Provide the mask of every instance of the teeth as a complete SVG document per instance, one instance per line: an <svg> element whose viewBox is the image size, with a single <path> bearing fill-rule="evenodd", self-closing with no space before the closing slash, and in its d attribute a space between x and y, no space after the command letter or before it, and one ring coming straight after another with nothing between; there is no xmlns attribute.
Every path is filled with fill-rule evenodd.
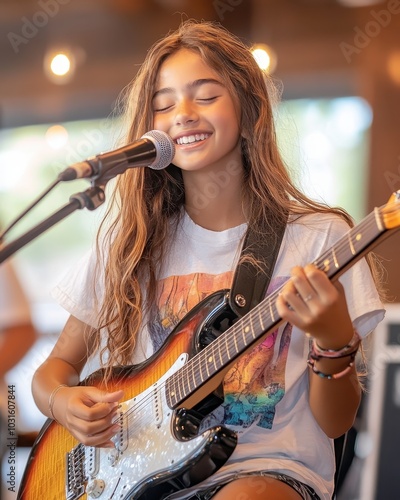
<svg viewBox="0 0 400 500"><path fill-rule="evenodd" d="M178 138L176 142L180 145L184 144L188 144L204 140L209 137L209 134L194 134L196 135L185 136Z"/></svg>

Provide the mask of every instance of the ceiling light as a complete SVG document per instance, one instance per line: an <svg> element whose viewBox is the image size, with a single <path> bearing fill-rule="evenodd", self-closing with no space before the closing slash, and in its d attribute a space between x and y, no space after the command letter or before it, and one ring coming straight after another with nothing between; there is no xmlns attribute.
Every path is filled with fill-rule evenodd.
<svg viewBox="0 0 400 500"><path fill-rule="evenodd" d="M276 67L277 60L276 53L268 45L264 44L257 44L252 47L251 51L257 63L262 70L269 74L273 73Z"/></svg>
<svg viewBox="0 0 400 500"><path fill-rule="evenodd" d="M51 50L46 53L44 60L44 70L46 75L53 83L60 84L67 84L72 78L75 71L76 62L74 53L68 49L61 50Z"/></svg>

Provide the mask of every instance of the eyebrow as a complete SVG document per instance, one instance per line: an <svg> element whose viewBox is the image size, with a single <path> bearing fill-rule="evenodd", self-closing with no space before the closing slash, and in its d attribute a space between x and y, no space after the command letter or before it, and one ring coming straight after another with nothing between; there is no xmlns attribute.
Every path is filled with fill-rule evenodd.
<svg viewBox="0 0 400 500"><path fill-rule="evenodd" d="M207 78L203 79L198 79L188 83L185 87L190 90L191 89L197 88L203 85L208 84L216 84L222 87L223 87L223 84L219 81L215 79L211 78ZM170 87L165 87L155 92L153 96L153 100L157 96L170 93L174 93L174 89Z"/></svg>

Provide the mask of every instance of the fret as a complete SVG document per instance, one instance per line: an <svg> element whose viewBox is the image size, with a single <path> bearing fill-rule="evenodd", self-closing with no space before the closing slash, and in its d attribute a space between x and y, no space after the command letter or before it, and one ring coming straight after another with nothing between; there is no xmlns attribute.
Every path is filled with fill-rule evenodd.
<svg viewBox="0 0 400 500"><path fill-rule="evenodd" d="M236 335L232 335L235 348L237 354L239 351L239 350L237 342L237 337Z"/></svg>
<svg viewBox="0 0 400 500"><path fill-rule="evenodd" d="M189 363L191 370L191 376L193 383L193 389L196 388L197 385L196 374L194 370L194 363Z"/></svg>
<svg viewBox="0 0 400 500"><path fill-rule="evenodd" d="M253 339L254 339L254 335L255 329L253 325L253 311L250 311L249 316L249 327L247 333L250 332ZM247 341L245 343L246 346L250 344L249 343L251 342Z"/></svg>
<svg viewBox="0 0 400 500"><path fill-rule="evenodd" d="M216 346L218 349L219 360L220 366L223 366L223 362L222 353L220 346L220 342L216 342Z"/></svg>
<svg viewBox="0 0 400 500"><path fill-rule="evenodd" d="M275 317L273 307L272 301L270 299L268 302L269 307L270 315L273 321L274 323L275 321ZM264 326L263 327L264 329Z"/></svg>
<svg viewBox="0 0 400 500"><path fill-rule="evenodd" d="M183 394L187 394L190 393L190 388L189 377L183 377L183 382L182 386Z"/></svg>
<svg viewBox="0 0 400 500"><path fill-rule="evenodd" d="M207 373L207 376L210 377L209 366L210 359L212 359L212 356L208 356L206 360L205 361L204 365Z"/></svg>
<svg viewBox="0 0 400 500"><path fill-rule="evenodd" d="M246 334L248 330L248 326L244 326L246 327L240 329L242 334L242 339L245 346L246 343L246 337L245 333Z"/></svg>
<svg viewBox="0 0 400 500"><path fill-rule="evenodd" d="M176 377L172 376L167 381L167 391L168 389L170 399L176 402L176 392L175 385ZM175 404L172 402L171 400L171 404Z"/></svg>
<svg viewBox="0 0 400 500"><path fill-rule="evenodd" d="M229 347L228 342L228 336L223 334L222 339L225 340L226 348L225 352L227 356L228 360L230 360L231 359ZM221 338L220 336L218 340Z"/></svg>
<svg viewBox="0 0 400 500"><path fill-rule="evenodd" d="M339 263L336 255L335 248L336 247L332 247L332 257L334 264L334 265L337 270L339 267Z"/></svg>
<svg viewBox="0 0 400 500"><path fill-rule="evenodd" d="M186 394L186 393L181 391L182 387L180 383L180 381L182 378L182 377L176 381L178 382L177 386L177 396L179 400L182 400L184 395Z"/></svg>
<svg viewBox="0 0 400 500"><path fill-rule="evenodd" d="M356 250L355 250L351 236L351 232L349 232L348 235L349 245L351 253L354 255L356 254Z"/></svg>
<svg viewBox="0 0 400 500"><path fill-rule="evenodd" d="M243 329L243 333L245 334L243 338L244 342L244 345L247 345L248 344L247 339L247 334L252 332L251 327L249 325L245 325L247 326Z"/></svg>
<svg viewBox="0 0 400 500"><path fill-rule="evenodd" d="M202 384L204 381L203 374L202 365L201 363L198 364L200 365L199 368L198 373L201 379ZM201 354L203 355L198 357L200 358L198 359L202 360L200 359L204 358L204 350ZM204 362L203 364L204 365Z"/></svg>
<svg viewBox="0 0 400 500"><path fill-rule="evenodd" d="M217 370L216 359L214 353L212 353L212 354L208 356L208 364L211 365L211 364L213 365L212 367L213 369L211 373L213 373Z"/></svg>
<svg viewBox="0 0 400 500"><path fill-rule="evenodd" d="M328 274L331 268L331 262L329 258L325 258L322 263L322 270L326 273Z"/></svg>

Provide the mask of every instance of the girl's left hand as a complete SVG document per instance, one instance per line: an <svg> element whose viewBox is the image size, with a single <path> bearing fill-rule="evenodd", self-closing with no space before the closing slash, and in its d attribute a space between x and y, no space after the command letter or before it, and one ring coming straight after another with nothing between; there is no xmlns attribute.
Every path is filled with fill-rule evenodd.
<svg viewBox="0 0 400 500"><path fill-rule="evenodd" d="M292 268L291 278L284 286L276 302L278 312L281 317L313 337L321 348L334 349L341 348L349 342L353 335L353 327L348 310L344 289L340 282L332 283L324 272L316 268L312 263L303 268L299 266Z"/></svg>

